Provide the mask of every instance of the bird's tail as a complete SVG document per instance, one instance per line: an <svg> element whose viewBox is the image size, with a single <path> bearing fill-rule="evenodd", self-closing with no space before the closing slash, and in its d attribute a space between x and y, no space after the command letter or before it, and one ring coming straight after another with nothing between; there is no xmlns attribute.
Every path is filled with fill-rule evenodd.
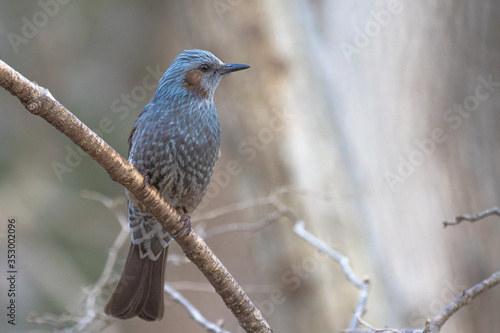
<svg viewBox="0 0 500 333"><path fill-rule="evenodd" d="M128 319L137 316L147 321L161 320L164 312L163 290L164 278L164 267L166 260L168 247L164 248L158 260L154 261L147 257L141 259L138 245L131 244L123 273L116 289L105 307L105 312L107 315L121 319Z"/></svg>

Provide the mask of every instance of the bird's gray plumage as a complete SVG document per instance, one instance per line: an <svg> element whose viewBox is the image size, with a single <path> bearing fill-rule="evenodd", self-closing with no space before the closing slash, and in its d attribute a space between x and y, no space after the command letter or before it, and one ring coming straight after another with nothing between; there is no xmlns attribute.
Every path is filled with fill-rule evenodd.
<svg viewBox="0 0 500 333"><path fill-rule="evenodd" d="M156 187L165 199L180 213L192 212L202 200L208 188L220 147L221 136L217 113L213 99L214 92L225 73L247 68L250 66L237 64L225 64L208 51L196 50L189 50L180 54L164 74L152 99L145 107L136 121L129 138L129 159L140 172L149 176L152 185ZM129 224L132 235L132 242L124 272L117 288L105 310L107 314L120 318L130 318L137 315L146 320L159 320L163 314L163 269L168 245L171 240L170 236L153 216L145 211L133 196L127 192L129 200Z"/></svg>

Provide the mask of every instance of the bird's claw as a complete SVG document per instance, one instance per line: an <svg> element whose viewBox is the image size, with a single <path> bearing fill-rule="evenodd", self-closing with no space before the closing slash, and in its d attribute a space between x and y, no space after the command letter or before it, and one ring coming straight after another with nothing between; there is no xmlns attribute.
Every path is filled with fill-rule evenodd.
<svg viewBox="0 0 500 333"><path fill-rule="evenodd" d="M146 187L146 184L150 184L151 186L152 182L149 172L151 171L148 168L142 175L144 179L142 190L143 189Z"/></svg>
<svg viewBox="0 0 500 333"><path fill-rule="evenodd" d="M188 236L190 233L192 229L191 218L189 212L188 214L186 210L184 210L185 212L182 216L180 221L179 222L179 223L183 223L183 225L180 231L176 234L171 237L176 238L180 236L184 232L187 227L188 229L188 231L186 235L184 236Z"/></svg>

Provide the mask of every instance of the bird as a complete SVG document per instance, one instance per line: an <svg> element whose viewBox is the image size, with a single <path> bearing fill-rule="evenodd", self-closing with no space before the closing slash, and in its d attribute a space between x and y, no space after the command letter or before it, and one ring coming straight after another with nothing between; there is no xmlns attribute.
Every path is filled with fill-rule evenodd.
<svg viewBox="0 0 500 333"><path fill-rule="evenodd" d="M139 115L132 129L128 140L129 148L128 160L144 175L144 181L154 186L168 203L173 206L182 217L180 223L184 223L182 230L178 235L169 235L158 222L130 192L126 190L128 201L128 218L131 235L131 243L123 272L116 288L104 310L108 316L123 319L138 317L146 321L157 321L162 319L164 312L163 291L165 267L169 242L174 238L183 232L186 226L191 230L190 215L202 200L208 188L219 154L221 134L217 111L213 99L216 88L226 74L250 68L248 64L224 63L207 50L186 50L177 56L160 80L157 89L152 98Z"/></svg>

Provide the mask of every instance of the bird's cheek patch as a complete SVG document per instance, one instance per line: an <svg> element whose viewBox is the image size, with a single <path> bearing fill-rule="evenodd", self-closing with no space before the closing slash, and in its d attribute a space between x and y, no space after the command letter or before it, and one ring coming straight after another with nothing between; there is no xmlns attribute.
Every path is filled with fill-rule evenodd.
<svg viewBox="0 0 500 333"><path fill-rule="evenodd" d="M205 89L202 85L203 75L204 74L199 71L200 70L194 69L189 71L185 74L184 81L184 87L187 89L192 90L197 93L206 98L210 97L209 96L209 93L207 89Z"/></svg>

